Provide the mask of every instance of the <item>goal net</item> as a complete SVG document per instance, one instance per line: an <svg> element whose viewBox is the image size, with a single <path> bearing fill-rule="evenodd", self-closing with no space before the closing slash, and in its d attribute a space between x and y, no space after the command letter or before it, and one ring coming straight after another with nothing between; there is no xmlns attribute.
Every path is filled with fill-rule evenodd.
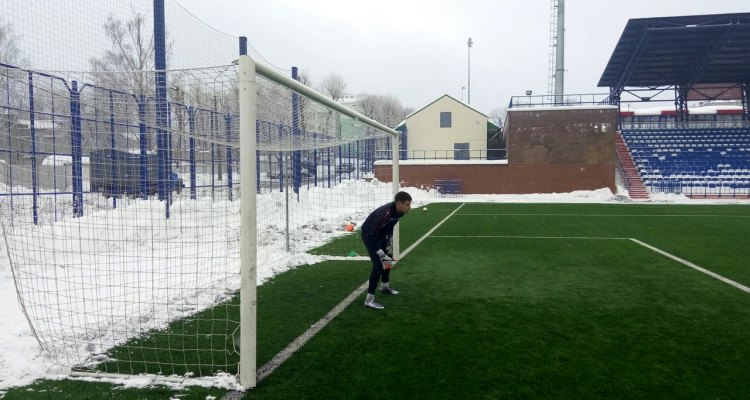
<svg viewBox="0 0 750 400"><path fill-rule="evenodd" d="M6 67L0 69L3 80L3 128L9 132L0 145L15 155L3 167L2 189L13 195L0 199L0 220L20 303L43 352L61 366L86 374L153 374L166 377L213 377L222 373L233 375L240 369L237 335L240 329L241 231L242 185L253 185L257 239L257 284L287 269L331 259L366 256L357 231L369 211L393 199L391 169L375 172L376 154L387 154L395 146L390 133L353 112L347 112L277 78L255 75L255 177L242 176L240 168L244 155L240 148L240 85L237 65L165 71L166 97L160 98L153 84L159 74L151 71L110 73L38 71Z"/></svg>

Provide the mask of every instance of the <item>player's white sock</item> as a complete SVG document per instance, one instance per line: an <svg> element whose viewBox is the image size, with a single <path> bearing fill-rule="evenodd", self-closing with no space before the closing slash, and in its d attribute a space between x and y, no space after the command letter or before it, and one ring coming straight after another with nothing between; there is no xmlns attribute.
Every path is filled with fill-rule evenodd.
<svg viewBox="0 0 750 400"><path fill-rule="evenodd" d="M366 297L365 303L369 303L374 300L374 294L370 294L368 293Z"/></svg>
<svg viewBox="0 0 750 400"><path fill-rule="evenodd" d="M390 286L389 282L384 282L386 283L381 283L381 289L386 289L390 288Z"/></svg>

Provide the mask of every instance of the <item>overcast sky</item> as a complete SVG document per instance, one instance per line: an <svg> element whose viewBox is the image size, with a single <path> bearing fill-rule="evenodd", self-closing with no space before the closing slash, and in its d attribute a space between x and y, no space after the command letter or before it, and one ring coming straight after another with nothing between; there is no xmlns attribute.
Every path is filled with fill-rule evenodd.
<svg viewBox="0 0 750 400"><path fill-rule="evenodd" d="M468 38L472 37L471 60L471 104L486 114L496 107L506 107L511 96L524 94L527 89L537 94L546 94L549 63L550 0L387 0L369 1L335 0L282 0L245 2L225 0L177 0L181 5L209 25L228 34L247 36L252 46L269 62L280 68L295 66L307 71L316 85L329 73L339 73L346 79L348 92L394 94L404 105L420 108L446 93L460 99L468 77ZM565 93L605 93L608 89L595 87L628 19L645 17L750 12L750 0L567 0L565 4ZM464 93L464 100L468 100L468 89Z"/></svg>
<svg viewBox="0 0 750 400"><path fill-rule="evenodd" d="M550 0L253 0L176 0L182 7L214 29L232 36L247 36L253 49L272 65L288 71L293 65L308 73L314 86L333 72L345 78L349 93L393 94L406 106L421 108L444 94L462 99L462 87L468 87L468 38L472 37L471 60L471 105L488 115L493 108L506 108L511 97L532 89L534 94L547 94L550 47ZM565 5L565 93L606 93L609 89L595 87L628 19L645 17L750 12L750 0L566 0ZM104 1L97 8L78 0L57 0L54 5L45 0L2 0L5 16L22 38L22 51L37 67L85 69L89 58L98 54L108 45L105 36L97 34L99 27L116 10L129 12L133 3L148 7L150 0ZM172 67L228 64L237 54L235 38L201 30L190 17L167 21L171 35L189 47L174 51ZM81 24L71 24L67 14L76 15ZM463 100L468 101L469 89L463 91Z"/></svg>

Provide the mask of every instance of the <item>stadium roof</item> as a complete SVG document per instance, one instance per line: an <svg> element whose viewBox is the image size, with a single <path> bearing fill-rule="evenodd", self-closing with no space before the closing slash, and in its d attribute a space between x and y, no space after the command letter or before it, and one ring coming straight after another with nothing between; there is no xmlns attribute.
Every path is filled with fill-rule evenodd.
<svg viewBox="0 0 750 400"><path fill-rule="evenodd" d="M697 84L734 83L750 82L750 13L727 14L629 19L597 86L614 88L635 87L650 87L671 85L690 86Z"/></svg>

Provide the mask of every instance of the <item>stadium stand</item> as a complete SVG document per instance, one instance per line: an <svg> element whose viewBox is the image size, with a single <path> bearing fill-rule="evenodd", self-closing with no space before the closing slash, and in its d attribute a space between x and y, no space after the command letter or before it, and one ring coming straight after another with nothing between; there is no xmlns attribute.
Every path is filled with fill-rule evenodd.
<svg viewBox="0 0 750 400"><path fill-rule="evenodd" d="M750 67L750 13L630 19L597 86L610 88L609 103L620 105L618 127L639 176L650 192L681 193L690 196L709 196L750 197ZM634 96L633 102L653 102L662 93L674 93L674 98L658 100L669 102L670 106L653 108L644 112L640 103L633 110L623 111L624 96Z"/></svg>
<svg viewBox="0 0 750 400"><path fill-rule="evenodd" d="M623 136L639 173L645 185L650 186L652 191L675 193L682 193L688 195L718 195L747 196L750 185L750 128L710 129L687 129L666 129L622 131Z"/></svg>

